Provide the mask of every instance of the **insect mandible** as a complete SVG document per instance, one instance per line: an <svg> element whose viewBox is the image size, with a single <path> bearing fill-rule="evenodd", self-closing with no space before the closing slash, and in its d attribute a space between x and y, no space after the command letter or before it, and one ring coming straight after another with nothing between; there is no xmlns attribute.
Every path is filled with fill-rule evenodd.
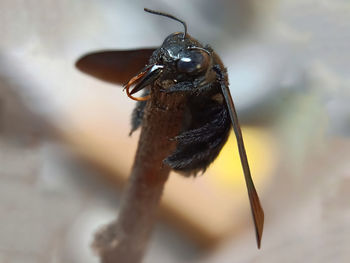
<svg viewBox="0 0 350 263"><path fill-rule="evenodd" d="M160 82L165 81L171 82L171 88L161 91L170 93L175 92L185 92L188 96L187 108L183 118L182 130L179 135L173 138L177 144L175 151L165 159L164 163L168 165L174 170L188 176L193 175L200 171L204 171L215 159L226 142L232 125L236 137L247 188L256 233L258 248L260 247L264 221L264 214L252 179L236 110L230 93L227 72L220 58L208 45L204 46L187 33L187 26L185 22L171 15L144 8L146 12L167 17L181 23L184 27L184 32L173 33L167 37L159 48L128 50L114 50L94 52L85 55L77 61L76 66L82 71L100 79L120 85L126 83L125 89L129 97L138 101L132 115L132 126L131 133L142 125L143 114L147 101L151 95L149 87L157 84L161 90ZM143 97L135 97L134 93L143 90Z"/></svg>

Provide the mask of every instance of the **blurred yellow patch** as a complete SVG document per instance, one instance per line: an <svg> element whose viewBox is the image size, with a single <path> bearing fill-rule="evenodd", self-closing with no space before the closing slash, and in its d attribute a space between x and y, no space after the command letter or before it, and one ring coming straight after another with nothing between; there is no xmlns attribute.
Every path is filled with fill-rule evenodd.
<svg viewBox="0 0 350 263"><path fill-rule="evenodd" d="M266 129L253 127L242 127L242 132L247 154L252 176L256 186L262 183L268 177L271 175L276 164L276 151L274 141L272 136ZM223 187L231 189L233 188L238 191L245 191L245 185L243 172L237 146L237 141L232 130L229 138L218 157L209 169L211 176L211 180Z"/></svg>

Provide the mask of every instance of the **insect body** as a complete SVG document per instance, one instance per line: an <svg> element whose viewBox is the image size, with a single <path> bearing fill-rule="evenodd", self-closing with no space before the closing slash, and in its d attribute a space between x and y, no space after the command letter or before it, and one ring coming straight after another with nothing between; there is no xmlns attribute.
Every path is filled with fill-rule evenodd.
<svg viewBox="0 0 350 263"><path fill-rule="evenodd" d="M182 33L175 33L166 38L162 46L153 53L149 62L152 67L148 66L150 68L143 79L137 83L131 93L148 86L148 82L158 83L161 88L161 82L166 81L174 83L172 87L164 92L182 92L187 93L189 99L186 113L184 117L182 131L178 136L174 138L177 142L177 148L165 161L171 168L184 174L195 174L201 170L205 170L210 163L216 158L227 139L231 127L231 123L227 107L222 94L220 83L217 78L217 74L213 68L217 67L219 71L222 67L222 63L213 51L208 47L204 48L196 41L189 36L184 39ZM141 124L146 101L139 101L133 113L132 131L136 130ZM226 72L222 71L223 75L223 82L227 84L227 79ZM147 82L143 80L147 77Z"/></svg>
<svg viewBox="0 0 350 263"><path fill-rule="evenodd" d="M138 101L132 115L132 132L142 125L143 114L147 101L151 96L149 88L153 84L160 90L167 93L180 92L184 93L188 99L187 108L183 118L182 129L179 135L174 138L177 144L175 151L163 161L174 170L186 175L192 175L205 170L215 159L227 140L232 124L237 140L243 169L256 230L257 239L259 248L263 229L264 215L251 176L240 127L234 105L229 91L227 72L219 56L208 46L203 46L188 34L186 23L170 15L145 9L145 11L155 14L165 16L178 21L184 25L184 32L170 34L159 48L128 51L107 51L91 53L81 58L76 64L78 68L85 72L104 80L119 84L125 82L128 76L129 81L125 86L127 94L130 98ZM144 97L134 97L135 93L144 89ZM171 88L163 89L165 81Z"/></svg>

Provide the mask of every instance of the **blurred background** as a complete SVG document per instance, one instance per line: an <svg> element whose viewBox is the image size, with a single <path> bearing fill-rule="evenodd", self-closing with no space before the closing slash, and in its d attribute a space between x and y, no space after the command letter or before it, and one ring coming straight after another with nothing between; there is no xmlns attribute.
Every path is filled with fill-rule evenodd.
<svg viewBox="0 0 350 263"><path fill-rule="evenodd" d="M120 87L99 81L77 71L74 67L75 60L84 53L104 49L125 49L159 46L168 34L182 30L181 24L143 12L145 7L170 13L186 21L191 35L205 44L210 44L221 57L228 69L232 95L238 109L253 175L265 212L265 227L261 250L257 250L248 201L235 142L232 136L217 160L205 174L196 178L184 178L174 172L166 186L158 221L144 263L161 263L310 262L349 262L350 258L350 88L350 2L345 0L322 1L318 0L226 0L177 0L126 1L122 0L0 0L0 263L54 263L58 262L91 263L100 262L90 247L95 232L117 216L122 188L131 168L139 133L129 137L130 117L134 102L127 98Z"/></svg>

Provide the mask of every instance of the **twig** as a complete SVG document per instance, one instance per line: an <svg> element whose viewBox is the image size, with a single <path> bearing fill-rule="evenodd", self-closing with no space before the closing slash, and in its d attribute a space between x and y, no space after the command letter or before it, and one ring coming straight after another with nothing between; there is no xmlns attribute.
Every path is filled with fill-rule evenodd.
<svg viewBox="0 0 350 263"><path fill-rule="evenodd" d="M130 178L127 185L125 194L123 198L119 215L117 221L110 224L96 234L93 246L99 254L103 263L138 263L141 261L149 239L151 231L155 222L157 207L162 194L165 183L168 178L170 170L168 166L163 164L163 160L175 149L175 142L169 139L176 136L179 132L181 127L186 97L180 93L167 94L163 92L159 92L159 89L152 88L152 96L147 104L137 151L134 162Z"/></svg>

